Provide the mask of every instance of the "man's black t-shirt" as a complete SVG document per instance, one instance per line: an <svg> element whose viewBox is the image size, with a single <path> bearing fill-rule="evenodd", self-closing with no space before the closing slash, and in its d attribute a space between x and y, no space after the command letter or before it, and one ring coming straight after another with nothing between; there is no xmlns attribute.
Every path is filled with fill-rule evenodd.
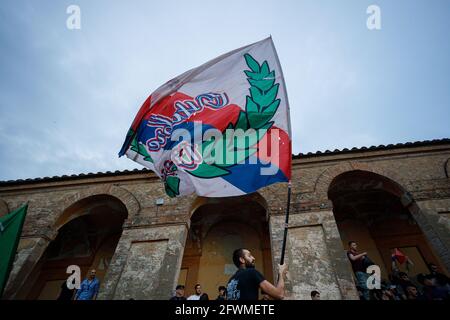
<svg viewBox="0 0 450 320"><path fill-rule="evenodd" d="M261 282L265 280L264 276L254 268L250 268L246 269L239 269L230 279L227 286L227 300L258 300L258 296L259 286Z"/></svg>
<svg viewBox="0 0 450 320"><path fill-rule="evenodd" d="M350 254L354 256L359 254L355 251L350 250L346 252L349 260L350 260L354 273L358 272L362 272L365 273L366 271L364 267L363 258L360 258L355 260L351 260L350 258Z"/></svg>

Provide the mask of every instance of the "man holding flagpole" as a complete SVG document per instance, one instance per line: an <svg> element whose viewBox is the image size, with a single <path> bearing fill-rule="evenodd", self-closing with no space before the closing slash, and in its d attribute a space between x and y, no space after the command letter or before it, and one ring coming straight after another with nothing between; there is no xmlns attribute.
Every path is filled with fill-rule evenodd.
<svg viewBox="0 0 450 320"><path fill-rule="evenodd" d="M284 289L284 282L287 271L287 266L284 264L278 266L278 282L276 286L267 281L261 273L255 269L255 259L249 250L244 248L239 248L234 251L233 256L233 262L238 269L234 275L229 280L227 288L227 294L228 300L258 300L258 293L260 288L266 295L268 295L273 299L280 300L284 299L285 294Z"/></svg>

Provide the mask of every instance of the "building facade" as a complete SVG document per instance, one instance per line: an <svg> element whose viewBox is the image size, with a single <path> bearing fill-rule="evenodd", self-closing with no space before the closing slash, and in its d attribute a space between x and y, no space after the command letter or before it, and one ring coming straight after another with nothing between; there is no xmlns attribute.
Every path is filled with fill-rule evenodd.
<svg viewBox="0 0 450 320"><path fill-rule="evenodd" d="M272 282L275 277L274 271L280 259L287 199L287 184L275 184L247 196L226 198L205 198L194 196L173 199L166 197L162 183L147 169L0 182L0 216L28 202L29 208L13 268L4 295L5 299L55 299L67 276L67 266L78 265L84 277L89 269L95 268L101 281L99 299L169 299L178 283L186 284L187 295L191 293L198 282L211 297L216 297L218 285L225 285L235 269L230 256L237 247L248 247L256 258L257 268ZM413 273L428 272L426 263L433 262L446 274L450 269L450 139L346 150L339 150L293 156L292 192L286 254L289 269L286 291L288 299L310 299L311 290L319 290L323 299L358 299L353 273L346 255L347 241L357 241L361 251L365 251L380 268L382 278L386 280L391 269L391 250L398 247L414 261Z"/></svg>

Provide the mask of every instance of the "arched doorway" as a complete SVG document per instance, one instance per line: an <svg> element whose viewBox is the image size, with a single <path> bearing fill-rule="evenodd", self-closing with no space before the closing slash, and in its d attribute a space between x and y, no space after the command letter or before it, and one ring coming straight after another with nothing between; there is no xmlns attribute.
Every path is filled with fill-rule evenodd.
<svg viewBox="0 0 450 320"><path fill-rule="evenodd" d="M203 291L207 293L211 299L215 299L220 285L226 285L229 279L236 270L232 260L232 254L235 249L242 247L248 248L256 259L256 267L269 281L273 281L272 262L269 232L264 201L257 193L249 196L222 198L198 198L191 219L191 225L186 243L179 279L179 283L186 285L186 296L193 294L195 284L201 284Z"/></svg>
<svg viewBox="0 0 450 320"><path fill-rule="evenodd" d="M333 204L333 211L344 247L347 248L348 241L356 241L361 252L366 251L371 259L380 267L382 280L388 280L388 276L391 272L391 256L393 248L398 248L410 258L414 265L410 270L406 270L406 264L400 265L400 270L409 272L410 276L414 276L420 273L428 273L427 263L432 262L444 269L442 264L411 213L414 202L410 195L397 183L383 176L371 172L356 170L343 173L336 177L329 186L328 195Z"/></svg>
<svg viewBox="0 0 450 320"><path fill-rule="evenodd" d="M34 268L27 283L21 290L21 296L27 299L56 299L60 292L61 286L69 275L66 271L69 265L78 265L81 270L81 278L85 277L90 269L95 268L101 284L104 277L122 232L122 225L127 216L127 209L121 201L111 195L94 195L78 201L65 210L56 222L55 227L58 231L56 238L51 242Z"/></svg>

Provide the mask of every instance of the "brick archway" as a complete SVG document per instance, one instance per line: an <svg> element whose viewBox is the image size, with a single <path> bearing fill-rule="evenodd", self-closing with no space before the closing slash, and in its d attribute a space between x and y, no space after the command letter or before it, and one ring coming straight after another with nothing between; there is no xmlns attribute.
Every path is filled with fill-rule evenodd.
<svg viewBox="0 0 450 320"><path fill-rule="evenodd" d="M189 209L189 219L190 219L197 209L204 205L212 203L216 203L221 201L221 199L244 199L247 201L253 201L259 204L263 208L267 211L268 209L268 204L265 198L260 193L256 192L254 193L242 196L225 198L215 198L199 197L201 196L196 197L192 200L191 205Z"/></svg>
<svg viewBox="0 0 450 320"><path fill-rule="evenodd" d="M125 206L127 210L129 219L139 213L141 209L139 203L132 193L125 189L121 187L113 185L105 185L91 188L78 192L74 195L70 195L63 199L59 206L59 214L58 214L54 224L54 227L58 228L62 225L59 220L60 216L64 213L64 211L72 205L81 200L92 196L101 195L109 195L116 198L122 202Z"/></svg>
<svg viewBox="0 0 450 320"><path fill-rule="evenodd" d="M444 166L445 175L448 179L450 176L450 158L449 158L445 161Z"/></svg>
<svg viewBox="0 0 450 320"><path fill-rule="evenodd" d="M268 204L264 197L259 192L246 195L233 197L213 198L193 197L189 210L189 229L185 244L180 271L179 282L186 285L188 295L193 293L192 289L195 283L200 283L204 291L210 294L216 291L218 286L226 284L233 271L234 266L231 259L233 250L240 247L247 247L254 253L259 267L272 282L273 267L272 262L269 226L266 219Z"/></svg>
<svg viewBox="0 0 450 320"><path fill-rule="evenodd" d="M101 185L80 191L73 195L68 196L62 199L58 205L57 214L53 223L47 231L47 237L34 238L26 241L31 241L30 247L25 249L27 253L22 261L15 263L14 268L11 273L4 296L9 299L14 299L35 266L41 258L51 241L55 239L58 233L58 229L76 217L67 217L67 219L61 218L65 211L72 205L81 200L91 197L101 195L109 195L121 202L125 207L127 211L129 219L139 213L141 209L139 203L132 193L125 189L115 185Z"/></svg>
<svg viewBox="0 0 450 320"><path fill-rule="evenodd" d="M331 167L324 171L316 182L315 188L315 192L319 194L322 199L329 199L333 201L328 192L339 178L347 173L349 174L354 173L356 174L361 173L373 174L379 177L375 178L383 182L383 190L388 193L397 197L403 207L409 212L422 233L428 241L428 246L434 250L435 254L433 258L428 257L428 262L436 263L437 260L433 261L438 256L441 260L441 266L449 270L448 250L442 242L442 233L440 230L440 224L432 221L436 218L433 214L425 212L416 201L409 191L405 188L406 182L400 175L387 169L380 168L363 163L355 163L347 162L342 164ZM334 203L333 205L333 211L336 218L336 212L334 212Z"/></svg>
<svg viewBox="0 0 450 320"><path fill-rule="evenodd" d="M369 163L355 162L350 161L342 163L330 167L322 172L319 177L316 181L314 187L314 193L317 193L318 199L322 199L324 200L328 199L328 191L331 184L334 179L338 176L346 172L358 170L365 171L379 175L389 179L394 183L398 185L404 192L409 191L405 188L406 182L401 176L394 172L390 170L372 165Z"/></svg>

